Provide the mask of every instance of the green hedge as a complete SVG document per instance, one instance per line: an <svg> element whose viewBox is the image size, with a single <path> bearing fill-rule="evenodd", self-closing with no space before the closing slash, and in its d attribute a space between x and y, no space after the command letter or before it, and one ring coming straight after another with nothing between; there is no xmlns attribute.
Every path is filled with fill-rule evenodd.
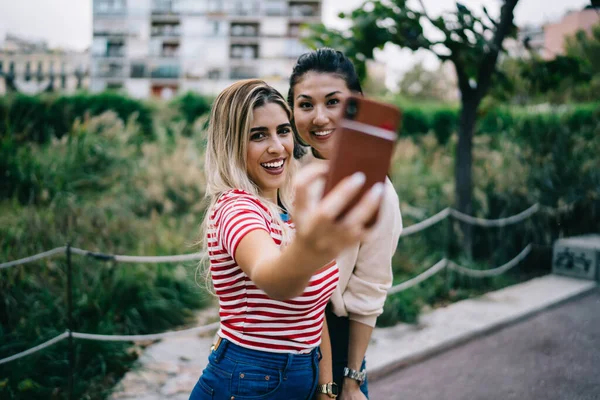
<svg viewBox="0 0 600 400"><path fill-rule="evenodd" d="M19 94L14 96L0 97L0 138L10 137L17 143L29 142L46 143L53 137L59 138L69 132L76 120L99 115L109 110L113 110L124 123L134 116L144 137L149 138L154 136L154 126L155 122L159 124L169 123L160 119L165 117L165 113L158 112L157 107L168 111L166 118L185 122L185 133L191 134L193 125L197 118L209 112L213 99L190 92L174 99L171 103L153 106L147 102L131 98L115 92L106 92L98 94L90 94L84 93L63 96L49 95L31 96Z"/></svg>
<svg viewBox="0 0 600 400"><path fill-rule="evenodd" d="M49 95L37 96L20 95L0 98L0 137L10 136L17 142L29 142L46 143L53 137L59 138L69 132L75 121L86 117L99 115L109 110L114 111L123 121L127 121L130 117L135 117L144 135L149 137L153 135L152 109L143 102L115 93L108 92L94 95L86 94L78 94L70 96L53 96Z"/></svg>
<svg viewBox="0 0 600 400"><path fill-rule="evenodd" d="M524 134L536 124L542 124L548 128L547 124L564 125L573 131L578 131L585 127L597 123L600 112L600 103L591 103L568 106L548 107L499 107L485 111L480 111L476 127L476 134L485 134L496 135L507 132L516 126L518 130L525 127ZM457 131L459 124L459 111L456 107L430 106L421 107L414 105L409 107L403 106L403 118L401 136L416 136L433 132L441 144L445 144L453 133Z"/></svg>

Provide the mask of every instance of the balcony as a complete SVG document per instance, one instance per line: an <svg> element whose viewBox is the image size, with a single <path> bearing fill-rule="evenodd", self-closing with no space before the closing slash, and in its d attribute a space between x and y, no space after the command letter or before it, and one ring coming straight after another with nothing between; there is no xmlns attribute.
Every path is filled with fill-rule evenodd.
<svg viewBox="0 0 600 400"><path fill-rule="evenodd" d="M178 14L180 10L179 9L177 0L152 0L152 6L151 10L152 14Z"/></svg>
<svg viewBox="0 0 600 400"><path fill-rule="evenodd" d="M153 22L151 28L151 33L150 33L152 37L180 37L181 33L181 26L178 24L166 24Z"/></svg>
<svg viewBox="0 0 600 400"><path fill-rule="evenodd" d="M93 8L93 13L97 15L124 15L127 13L127 9L125 0L95 0Z"/></svg>
<svg viewBox="0 0 600 400"><path fill-rule="evenodd" d="M310 19L308 20L316 19L320 19L321 15L320 4L319 2L308 2L304 1L302 2L290 2L289 7L289 14L290 18L298 20L303 20Z"/></svg>
<svg viewBox="0 0 600 400"><path fill-rule="evenodd" d="M230 48L230 59L239 59L248 60L257 59L259 55L259 46L256 44L232 44Z"/></svg>
<svg viewBox="0 0 600 400"><path fill-rule="evenodd" d="M245 79L250 79L258 77L258 69L254 67L248 66L240 66L238 67L232 67L230 73L230 79L234 80Z"/></svg>
<svg viewBox="0 0 600 400"><path fill-rule="evenodd" d="M162 65L160 66L156 66L152 69L150 73L150 77L154 79L179 79L181 72L180 65Z"/></svg>

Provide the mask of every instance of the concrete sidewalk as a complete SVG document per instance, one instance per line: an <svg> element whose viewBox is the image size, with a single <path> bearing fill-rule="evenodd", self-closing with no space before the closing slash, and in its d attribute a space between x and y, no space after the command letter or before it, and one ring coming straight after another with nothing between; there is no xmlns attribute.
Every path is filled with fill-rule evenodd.
<svg viewBox="0 0 600 400"><path fill-rule="evenodd" d="M551 275L526 282L489 293L479 298L464 300L424 314L420 317L418 326L399 324L393 327L375 329L367 354L369 381L373 382L396 368L410 364L474 338L501 328L597 288L596 282ZM164 399L187 400L190 393L206 363L213 337L191 337L167 339L147 347L139 360L139 368L127 373L110 399L122 399L155 400Z"/></svg>

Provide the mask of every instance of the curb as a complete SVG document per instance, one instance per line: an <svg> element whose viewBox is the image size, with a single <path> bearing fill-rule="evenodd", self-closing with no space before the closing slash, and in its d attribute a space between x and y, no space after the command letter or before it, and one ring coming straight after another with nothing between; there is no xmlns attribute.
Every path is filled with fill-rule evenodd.
<svg viewBox="0 0 600 400"><path fill-rule="evenodd" d="M511 318L490 325L480 329L475 329L460 336L440 343L431 347L400 358L383 365L370 369L368 373L368 379L370 383L375 382L398 370L420 362L439 354L457 347L470 341L491 334L535 316L543 312L557 307L568 302L579 299L591 294L600 288L600 284L584 289L577 293L565 297L552 303L546 304L536 309L531 310Z"/></svg>

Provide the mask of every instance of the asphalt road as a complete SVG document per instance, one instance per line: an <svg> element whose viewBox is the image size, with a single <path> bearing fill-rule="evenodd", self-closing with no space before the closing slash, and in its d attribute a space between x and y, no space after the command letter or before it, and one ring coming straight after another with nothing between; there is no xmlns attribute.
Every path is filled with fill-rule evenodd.
<svg viewBox="0 0 600 400"><path fill-rule="evenodd" d="M591 294L546 311L518 324L506 328L498 332L475 340L425 361L403 369L369 384L370 400L377 400L540 400L600 400L600 289Z"/></svg>

